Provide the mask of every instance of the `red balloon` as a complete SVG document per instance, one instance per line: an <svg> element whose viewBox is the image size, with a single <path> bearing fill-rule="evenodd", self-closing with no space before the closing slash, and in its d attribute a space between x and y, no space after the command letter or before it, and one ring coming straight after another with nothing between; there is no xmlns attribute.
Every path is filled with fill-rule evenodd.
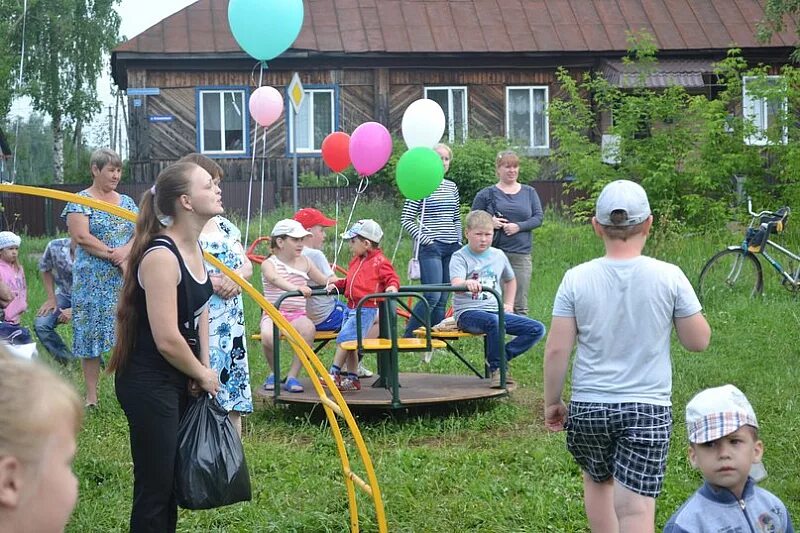
<svg viewBox="0 0 800 533"><path fill-rule="evenodd" d="M347 168L351 163L349 152L350 136L343 132L333 132L324 139L321 146L322 156L326 164L335 172L341 172Z"/></svg>

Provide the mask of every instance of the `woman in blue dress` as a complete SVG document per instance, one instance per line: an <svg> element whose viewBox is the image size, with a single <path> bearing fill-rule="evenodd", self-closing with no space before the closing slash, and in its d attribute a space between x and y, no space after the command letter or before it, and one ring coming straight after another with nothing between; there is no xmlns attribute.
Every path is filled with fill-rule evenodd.
<svg viewBox="0 0 800 533"><path fill-rule="evenodd" d="M206 266L213 285L214 292L209 302L209 335L210 365L218 374L220 389L216 400L228 411L231 421L241 436L241 416L252 412L253 408L247 352L247 332L245 327L243 301L240 287L208 262ZM199 241L203 251L207 252L248 280L252 275L253 269L241 243L241 233L235 225L223 216L217 215L208 221L202 230ZM193 153L184 157L179 161L195 163L209 173L218 187L225 172L216 162L201 154Z"/></svg>
<svg viewBox="0 0 800 533"><path fill-rule="evenodd" d="M112 349L115 343L115 311L122 283L122 272L125 268L135 224L108 213L75 203L68 203L63 212L71 239L77 244L73 272L73 354L81 359L86 387L86 407L95 407L97 403L97 389L102 355ZM94 151L91 158L92 185L77 195L107 202L137 213L139 208L131 197L115 192L121 178L122 162L118 154L108 148Z"/></svg>

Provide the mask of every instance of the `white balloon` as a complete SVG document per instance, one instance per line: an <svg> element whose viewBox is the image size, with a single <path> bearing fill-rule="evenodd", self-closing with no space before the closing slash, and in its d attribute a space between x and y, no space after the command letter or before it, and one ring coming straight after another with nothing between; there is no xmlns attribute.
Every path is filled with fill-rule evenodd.
<svg viewBox="0 0 800 533"><path fill-rule="evenodd" d="M440 141L445 130L445 115L440 105L435 101L428 99L419 99L410 104L404 113L401 128L404 141L409 149L420 147L432 148Z"/></svg>

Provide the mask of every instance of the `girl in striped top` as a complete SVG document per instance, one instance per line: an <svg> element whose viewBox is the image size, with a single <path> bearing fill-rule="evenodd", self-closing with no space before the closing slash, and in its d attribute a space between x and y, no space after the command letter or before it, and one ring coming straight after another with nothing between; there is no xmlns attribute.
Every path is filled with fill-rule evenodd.
<svg viewBox="0 0 800 533"><path fill-rule="evenodd" d="M274 304L283 293L290 291L300 291L304 297L293 297L285 299L278 310L292 325L308 344L312 344L315 334L315 325L306 315L306 300L312 293L308 285L309 279L320 285L327 285L337 280L335 276L327 277L319 271L309 259L302 255L305 237L312 235L298 222L291 219L285 219L278 222L272 230L270 246L273 254L263 262L261 268L262 274L263 294L268 301ZM265 313L261 320L260 330L261 340L265 358L272 372L261 387L266 391L275 390L273 322ZM295 354L283 388L289 392L303 392L304 388L297 378L301 365L299 358Z"/></svg>
<svg viewBox="0 0 800 533"><path fill-rule="evenodd" d="M461 247L462 226L460 214L460 196L456 185L452 180L444 179L436 190L428 197L422 200L405 200L401 216L401 225L411 235L415 242L415 256L419 259L420 273L421 284L450 284L449 268L450 256ZM424 295L431 308L431 325L435 325L444 319L449 293L431 292ZM444 144L440 144L435 147L443 162L445 173L448 171L452 155L450 148ZM413 336L413 330L421 326L421 322L412 316L407 325L404 336L409 337ZM415 314L421 317L425 314L424 302L418 302L414 310Z"/></svg>

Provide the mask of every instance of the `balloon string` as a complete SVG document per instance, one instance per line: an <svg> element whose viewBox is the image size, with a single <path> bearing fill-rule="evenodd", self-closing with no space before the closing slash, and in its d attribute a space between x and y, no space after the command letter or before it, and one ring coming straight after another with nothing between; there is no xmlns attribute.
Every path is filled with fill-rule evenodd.
<svg viewBox="0 0 800 533"><path fill-rule="evenodd" d="M369 178L366 176L361 176L359 184L356 190L356 195L354 199L352 207L345 227L347 228L349 227L360 195L365 191L369 184ZM343 239L339 246L339 247L336 251L336 256L338 259L338 256L344 243Z"/></svg>
<svg viewBox="0 0 800 533"><path fill-rule="evenodd" d="M249 242L249 237L252 197L252 189L255 172L255 160L257 148L258 134L258 123L256 122L252 145L252 153L250 177L249 181L248 192L247 214L246 223L245 242ZM259 73L259 78L258 87L261 87L263 79L263 65Z"/></svg>

